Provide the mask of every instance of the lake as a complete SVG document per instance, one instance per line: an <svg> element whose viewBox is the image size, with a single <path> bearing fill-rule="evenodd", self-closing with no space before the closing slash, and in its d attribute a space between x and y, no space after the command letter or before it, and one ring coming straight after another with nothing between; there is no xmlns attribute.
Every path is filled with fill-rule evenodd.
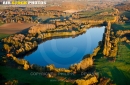
<svg viewBox="0 0 130 85"><path fill-rule="evenodd" d="M72 37L66 38L52 39L42 43L38 45L38 49L36 51L29 55L24 57L24 59L28 60L30 64L36 64L41 66L45 66L50 64L54 64L56 66L54 67L61 68L67 68L72 64L78 63L82 60L83 56L87 54L91 54L96 47L98 46L98 42L102 40L104 31L105 31L105 26L101 26L103 27L92 27L88 29L87 30L84 34L77 36L74 38Z"/></svg>

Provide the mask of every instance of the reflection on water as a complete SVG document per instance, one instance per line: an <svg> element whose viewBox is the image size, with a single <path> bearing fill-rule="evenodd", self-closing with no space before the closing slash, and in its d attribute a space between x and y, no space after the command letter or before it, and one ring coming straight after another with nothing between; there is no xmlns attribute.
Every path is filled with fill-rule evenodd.
<svg viewBox="0 0 130 85"><path fill-rule="evenodd" d="M77 63L81 61L84 55L89 54L91 54L93 52L94 48L96 48L98 46L98 42L102 40L103 35L105 27L105 26L101 27L94 27L89 29L84 33L80 35L71 37L63 38L53 38L52 40L52 38L44 40L44 42L40 44L39 45L37 50L31 54L27 56L23 57L27 60L32 64L37 64L41 66L44 66L50 64L54 64L57 68L61 68L62 67L67 68L72 64Z"/></svg>

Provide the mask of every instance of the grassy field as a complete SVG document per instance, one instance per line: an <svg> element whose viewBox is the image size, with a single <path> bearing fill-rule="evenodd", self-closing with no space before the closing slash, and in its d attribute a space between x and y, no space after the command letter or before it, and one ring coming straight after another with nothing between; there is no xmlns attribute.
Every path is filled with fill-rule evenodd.
<svg viewBox="0 0 130 85"><path fill-rule="evenodd" d="M86 19L92 20L96 19L97 20L106 20L106 21L110 20L114 20L114 17L112 16L107 15L109 16L97 15L92 17L90 17Z"/></svg>
<svg viewBox="0 0 130 85"><path fill-rule="evenodd" d="M14 80L18 80L18 85L73 85L71 83L67 83L60 81L57 80L53 78L48 78L50 79L40 76L42 75L31 75L30 73L34 71L27 71L20 69L12 68L4 66L0 66L0 74L1 74L7 79L3 80L0 80L0 82L5 82L11 80L11 81Z"/></svg>
<svg viewBox="0 0 130 85"><path fill-rule="evenodd" d="M125 42L119 42L118 45L118 55L116 56L116 60L115 62L111 62L107 60L107 59L103 57L102 50L101 50L95 58L96 59L94 63L97 71L99 71L100 75L103 76L111 78L115 83L117 85L130 85L130 44L129 44ZM112 24L112 26L114 30L114 32L118 31L119 30L130 30L130 24L128 23L126 24Z"/></svg>
<svg viewBox="0 0 130 85"><path fill-rule="evenodd" d="M0 34L0 41L3 37L4 38L8 36L10 35L8 34ZM3 49L3 45L4 44L0 43L0 56L1 56L5 53L1 52L2 47Z"/></svg>
<svg viewBox="0 0 130 85"><path fill-rule="evenodd" d="M114 16L110 15L101 15L99 14L107 12L108 14L113 12L114 11L110 8L108 9L103 10L91 11L81 12L79 13L80 17L85 18L91 20L104 20L105 21L114 20Z"/></svg>
<svg viewBox="0 0 130 85"><path fill-rule="evenodd" d="M126 17L130 19L130 11L126 11L124 12L120 15L125 15Z"/></svg>
<svg viewBox="0 0 130 85"><path fill-rule="evenodd" d="M112 24L112 27L115 32L119 30L130 30L130 23L125 23L123 24Z"/></svg>
<svg viewBox="0 0 130 85"><path fill-rule="evenodd" d="M4 24L2 23L0 23L0 26Z"/></svg>
<svg viewBox="0 0 130 85"><path fill-rule="evenodd" d="M110 7L109 9L102 10L92 11L81 12L80 15L82 17L87 17L94 16L103 12L106 12L111 13L113 11Z"/></svg>
<svg viewBox="0 0 130 85"><path fill-rule="evenodd" d="M10 35L11 34L0 34L0 41L3 37L4 38Z"/></svg>
<svg viewBox="0 0 130 85"><path fill-rule="evenodd" d="M96 56L95 64L96 68L96 70L100 72L101 76L103 76L111 78L116 84L117 85L130 85L130 60L129 62L130 58L130 45L126 43L120 42L118 45L119 48L118 51L119 54L118 54L115 62L107 62L109 61L105 58L103 58L103 56L101 52Z"/></svg>

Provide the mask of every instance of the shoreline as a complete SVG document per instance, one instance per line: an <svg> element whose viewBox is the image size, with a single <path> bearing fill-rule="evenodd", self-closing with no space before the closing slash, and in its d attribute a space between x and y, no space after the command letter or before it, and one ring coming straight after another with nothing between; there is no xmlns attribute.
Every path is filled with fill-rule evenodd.
<svg viewBox="0 0 130 85"><path fill-rule="evenodd" d="M65 37L69 37L67 36L72 37L74 37L79 35L87 31L85 30L88 29L92 27L97 26L97 27L102 25L96 25L92 26L94 25L88 27L86 28L82 28L79 32L75 32L73 33L69 32L67 33L68 32L64 32L68 34L65 34L63 32L61 36L61 33L59 36L59 32L55 33L56 32L50 33L44 33L44 37L40 39L40 42L39 43L38 42L36 46L30 49L27 53L33 53L30 51L34 50L35 51L34 49L39 47L37 46L41 43L45 42L43 41L46 40L44 41L48 40L48 38L54 39L52 38L57 37L62 37L60 36ZM20 56L22 53L22 55L26 55L26 53L23 54L23 52L20 53L15 56ZM9 54L10 57L10 55L14 57L13 55ZM50 35L51 36L46 36L46 35ZM30 64L29 66L31 66ZM69 69L68 67L67 69Z"/></svg>

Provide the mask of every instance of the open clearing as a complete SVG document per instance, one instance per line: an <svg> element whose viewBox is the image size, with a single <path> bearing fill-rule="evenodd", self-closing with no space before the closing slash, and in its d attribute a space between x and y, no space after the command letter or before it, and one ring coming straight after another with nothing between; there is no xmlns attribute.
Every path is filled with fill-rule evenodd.
<svg viewBox="0 0 130 85"><path fill-rule="evenodd" d="M13 34L23 31L21 30L25 30L30 27L36 24L34 23L6 23L8 24L4 24L0 26L0 33L3 34Z"/></svg>

